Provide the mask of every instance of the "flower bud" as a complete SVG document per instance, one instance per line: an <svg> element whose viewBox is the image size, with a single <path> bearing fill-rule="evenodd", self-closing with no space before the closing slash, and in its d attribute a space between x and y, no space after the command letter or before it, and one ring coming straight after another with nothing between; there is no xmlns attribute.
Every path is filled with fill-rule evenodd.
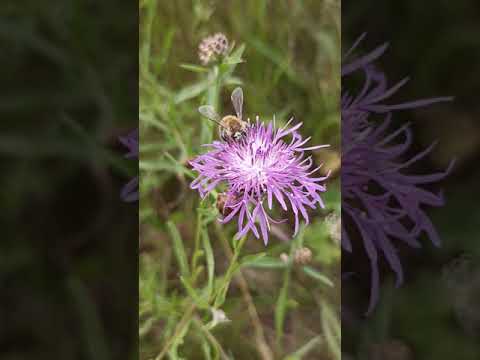
<svg viewBox="0 0 480 360"><path fill-rule="evenodd" d="M221 56L226 56L228 52L229 46L228 40L223 33L218 33L207 37L202 40L199 45L198 52L199 60L203 65L207 65Z"/></svg>
<svg viewBox="0 0 480 360"><path fill-rule="evenodd" d="M311 262L312 260L312 253L310 249L305 247L304 247L297 249L294 254L294 260L295 264L301 265L305 265Z"/></svg>

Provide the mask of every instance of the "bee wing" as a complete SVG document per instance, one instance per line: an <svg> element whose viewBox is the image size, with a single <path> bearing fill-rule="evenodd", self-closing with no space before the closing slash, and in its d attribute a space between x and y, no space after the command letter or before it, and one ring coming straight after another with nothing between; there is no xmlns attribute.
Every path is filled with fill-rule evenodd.
<svg viewBox="0 0 480 360"><path fill-rule="evenodd" d="M242 118L243 97L243 92L242 88L238 87L233 90L231 97L232 102L236 113L238 118L241 120Z"/></svg>
<svg viewBox="0 0 480 360"><path fill-rule="evenodd" d="M206 117L207 118L219 124L219 123L221 119L213 107L214 106L208 105L203 105L198 108L199 113Z"/></svg>

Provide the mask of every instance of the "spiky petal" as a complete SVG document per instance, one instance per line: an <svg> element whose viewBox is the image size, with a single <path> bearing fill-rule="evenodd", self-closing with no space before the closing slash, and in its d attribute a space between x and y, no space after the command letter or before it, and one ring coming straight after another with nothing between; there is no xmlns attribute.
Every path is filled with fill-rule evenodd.
<svg viewBox="0 0 480 360"><path fill-rule="evenodd" d="M241 237L250 231L258 238L262 237L267 245L271 222L276 222L269 214L275 202L286 212L292 211L295 221L294 237L299 229L299 223L301 216L307 224L309 221L308 208L325 207L319 194L327 190L323 183L328 176L315 176L314 174L319 168L312 169L313 161L311 156L306 157L306 151L322 148L329 145L306 147L309 138L303 139L297 131L301 126L301 122L289 128L293 118L281 129L275 129L274 122L266 125L257 118L256 123L249 125L243 138L233 141L215 141L207 146L212 150L199 156L190 162L192 168L200 174L191 184L191 189L197 189L203 198L214 189L222 184L226 185L227 198L224 205L226 216L219 220L225 224L235 218L239 221L237 237Z"/></svg>
<svg viewBox="0 0 480 360"><path fill-rule="evenodd" d="M441 206L444 202L441 194L434 194L422 188L424 184L436 182L444 178L451 168L452 164L445 172L425 175L411 175L406 172L409 166L423 158L433 149L433 145L406 161L402 160L410 147L412 139L412 132L408 124L390 132L391 118L394 111L421 107L452 99L447 97L418 100L401 104L389 105L384 102L406 83L407 78L388 88L385 74L377 70L372 63L382 55L387 48L386 44L342 67L342 77L361 70L365 76L365 83L358 93L352 94L346 89L342 89L341 115L342 119L342 212L344 220L342 224L342 248L350 253L353 249L351 240L352 228L356 229L363 242L363 246L371 264L371 291L370 302L367 313L373 310L379 298L380 275L378 265L380 257L384 258L396 275L398 287L403 281L403 269L395 245L399 240L413 247L421 247L418 237L425 232L437 247L440 243L438 235L422 206ZM371 115L379 115L385 117L373 119Z"/></svg>
<svg viewBox="0 0 480 360"><path fill-rule="evenodd" d="M128 153L124 155L127 158L138 158L139 154L139 130L137 129L125 136L118 139L128 149ZM139 189L138 191L139 183L139 178L140 177L136 176L123 187L121 191L121 197L124 201L129 202L133 202L138 200L139 196Z"/></svg>

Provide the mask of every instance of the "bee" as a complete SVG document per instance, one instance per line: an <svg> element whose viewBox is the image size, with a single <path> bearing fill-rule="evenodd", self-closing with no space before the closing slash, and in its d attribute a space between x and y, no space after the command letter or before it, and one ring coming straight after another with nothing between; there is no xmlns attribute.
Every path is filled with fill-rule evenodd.
<svg viewBox="0 0 480 360"><path fill-rule="evenodd" d="M226 115L222 119L211 105L199 106L198 111L205 117L219 125L219 135L224 141L235 140L240 140L245 135L247 127L249 123L242 120L243 94L242 88L238 87L233 90L231 97L231 100L237 115Z"/></svg>

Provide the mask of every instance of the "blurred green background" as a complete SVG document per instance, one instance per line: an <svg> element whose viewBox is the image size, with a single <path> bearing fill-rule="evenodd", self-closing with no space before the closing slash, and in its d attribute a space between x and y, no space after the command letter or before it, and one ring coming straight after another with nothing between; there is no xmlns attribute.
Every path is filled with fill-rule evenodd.
<svg viewBox="0 0 480 360"><path fill-rule="evenodd" d="M125 204L119 199L120 189L137 170L137 163L123 158L124 150L117 139L137 126L138 23L136 2L61 0L48 2L32 0L28 1L3 1L0 10L0 76L2 87L0 94L0 215L2 227L0 246L0 359L137 359L137 256L138 208L136 204Z"/></svg>
<svg viewBox="0 0 480 360"><path fill-rule="evenodd" d="M137 3L71 0L43 2L33 1L3 1L0 24L2 93L0 101L1 127L0 143L2 238L0 245L0 358L5 359L112 359L137 358L137 286L140 281L140 339L142 360L157 355L184 313L190 296L178 279L178 265L171 238L179 234L190 262L194 246L199 203L197 194L189 190L185 161L199 152L202 140L216 135L213 126L198 116L196 108L209 100L204 73L191 72L180 64L199 64L196 55L198 43L205 36L221 30L238 45L245 44L244 59L218 93L218 108L230 111L229 93L240 82L245 92L245 113L270 119L274 112L282 123L292 114L305 123L301 132L315 143L331 143L333 151L319 153L317 160L334 169L339 145L340 1L140 1L140 68L142 160L140 279L137 275L137 215L135 205L121 203L118 196L121 186L135 171L135 165L122 159L117 139L137 125ZM413 81L399 93L398 100L441 95L457 96L452 104L395 115L399 122L413 120L418 149L437 139L441 141L424 168L443 168L453 156L458 159L456 170L444 183L448 206L431 213L445 245L439 250L427 246L420 252L405 250L403 260L408 276L405 287L392 291L387 279L378 313L349 331L344 329L344 350L356 358L369 358L379 349L410 348L414 359L478 359L479 265L477 191L480 176L476 160L480 151L480 126L477 118L480 68L479 5L473 1L428 1L416 2L347 1L342 8L343 43L350 44L361 32L368 31L366 50L388 40L393 45L381 61L392 82L410 74ZM339 250L323 217L339 210L339 190L334 175L325 198L329 209L320 213L296 242L283 242L273 236L267 249L258 241L248 241L243 255L265 252L268 261L242 269L267 345L276 358L330 359L338 357L338 336L333 336L339 308ZM256 359L265 354L247 310L244 293L236 279L232 284L223 309L232 322L214 327L209 336L192 325L177 352L179 358L194 359L213 358L220 347L236 359ZM301 241L314 252L313 267L334 281L333 290L299 270L282 267L277 258ZM211 199L205 203L204 225L213 245L217 276L220 280L229 261L221 242L233 234L233 227L216 228ZM210 321L210 313L202 310L197 313L200 324ZM361 282L350 291L365 294L368 284ZM200 273L198 290L206 276ZM291 234L288 225L279 230Z"/></svg>
<svg viewBox="0 0 480 360"><path fill-rule="evenodd" d="M386 280L379 309L371 318L364 319L360 316L354 326L343 326L343 350L356 359L411 359L480 359L480 346L478 341L480 334L480 265L478 191L480 176L478 161L480 153L480 110L477 99L480 88L480 5L477 1L417 1L385 2L367 0L359 2L346 0L342 5L342 46L345 51L361 33L368 32L360 50L368 51L385 42L390 42L390 48L378 63L393 84L408 75L412 79L391 101L396 103L406 100L449 95L456 97L452 103L435 105L428 108L396 113L392 119L399 125L411 120L415 133L415 151L426 147L434 141L439 140L437 147L415 172L425 173L446 168L451 159L458 159L454 171L439 187L444 189L447 203L445 207L431 211L433 221L439 231L443 244L441 249L434 249L427 239L421 239L426 246L418 251L402 248L401 255L407 277L406 284L401 289L393 289L390 280ZM351 304L365 303L369 285L367 275L364 280L345 282L342 287L342 294L352 299ZM358 259L357 267L366 266Z"/></svg>
<svg viewBox="0 0 480 360"><path fill-rule="evenodd" d="M210 102L222 114L231 112L230 94L235 86L241 85L245 95L244 114L252 119L259 114L264 121L270 121L275 113L278 125L284 124L291 115L303 122L302 135L312 137L311 144L330 143L332 148L314 154L316 163L326 162L325 169L338 169L339 131L340 2L335 0L307 1L167 1L141 0L140 63L140 163L141 185L140 214L140 359L338 359L340 355L339 292L340 252L333 223L325 222L326 215L339 213L340 194L336 174L332 175L325 198L328 209L312 212L313 222L293 241L288 240L293 231L292 222L274 227L268 247L254 237L248 240L237 260L243 275L232 278L225 301L217 301L230 322L212 326L211 303L202 300L225 281L235 227L218 225L214 198L209 197L201 203L197 193L188 188L193 176L187 166L187 160L206 150L199 145L217 138L216 126L198 114L197 107ZM197 49L202 38L221 31L236 45L231 55L219 63L202 68L197 57ZM302 246L310 248L314 256L309 268L287 265L279 257Z"/></svg>

